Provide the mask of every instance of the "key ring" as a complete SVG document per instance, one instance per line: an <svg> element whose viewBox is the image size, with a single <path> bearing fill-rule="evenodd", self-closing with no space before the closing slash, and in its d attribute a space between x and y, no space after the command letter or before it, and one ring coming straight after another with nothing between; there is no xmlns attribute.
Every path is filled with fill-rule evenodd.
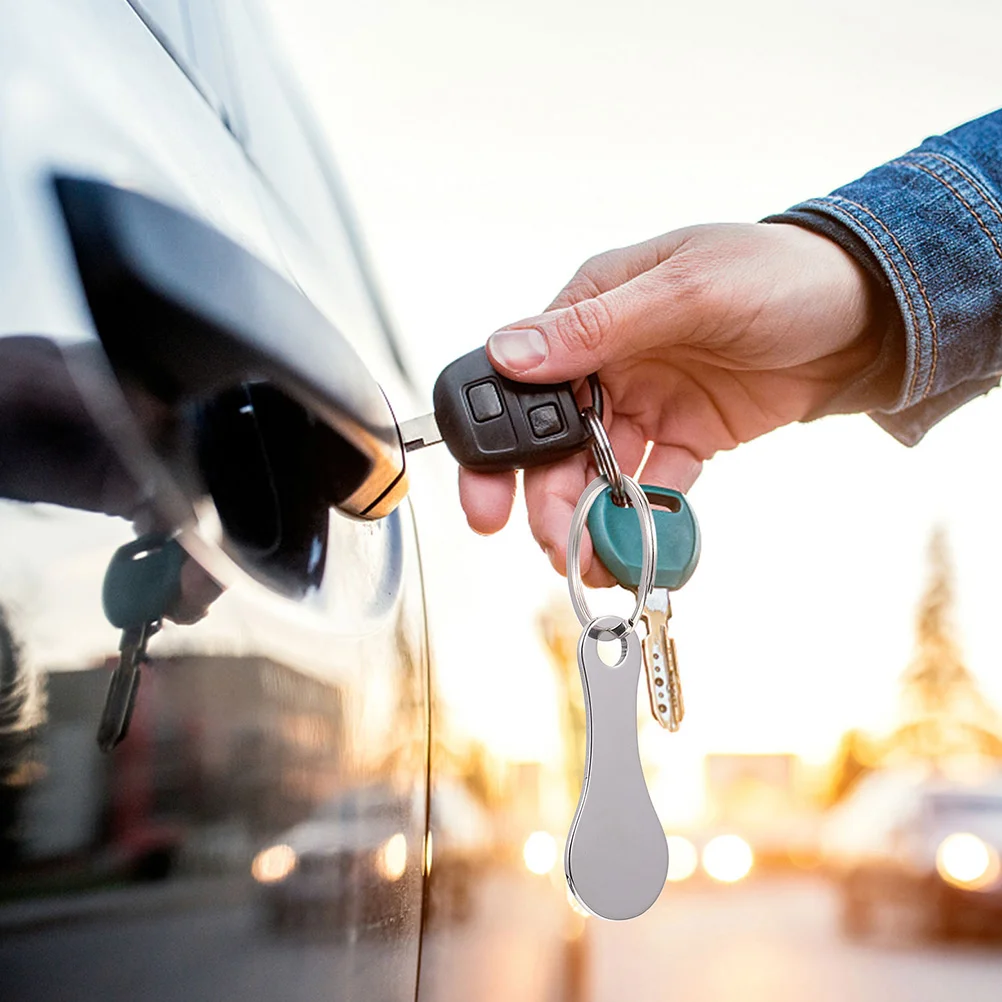
<svg viewBox="0 0 1002 1002"><path fill-rule="evenodd" d="M604 408L604 398L602 386L597 373L592 373L587 377L587 381L591 396L591 407L595 412L600 420L603 418Z"/></svg>
<svg viewBox="0 0 1002 1002"><path fill-rule="evenodd" d="M628 507L628 500L622 484L622 473L603 424L604 400L601 383L596 373L591 373L587 379L591 395L591 405L580 410L581 417L590 435L593 455L599 473L606 478L612 488L612 495L614 503L621 507Z"/></svg>
<svg viewBox="0 0 1002 1002"><path fill-rule="evenodd" d="M609 630L613 637L626 636L633 630L644 609L654 584L657 565L657 543L652 512L648 499L636 481L627 475L621 475L622 484L637 513L640 524L642 544L642 561L639 585L637 589L637 603L632 615L620 627ZM567 555L567 577L571 600L576 616L583 627L589 627L595 618L590 611L586 602L580 568L581 541L591 507L602 492L610 485L605 476L598 476L586 487L575 508L569 532Z"/></svg>
<svg viewBox="0 0 1002 1002"><path fill-rule="evenodd" d="M612 489L613 501L621 507L627 506L627 495L623 486L624 477L617 461L608 436L601 419L591 406L581 411L582 419L592 438L592 450L599 474L605 477Z"/></svg>

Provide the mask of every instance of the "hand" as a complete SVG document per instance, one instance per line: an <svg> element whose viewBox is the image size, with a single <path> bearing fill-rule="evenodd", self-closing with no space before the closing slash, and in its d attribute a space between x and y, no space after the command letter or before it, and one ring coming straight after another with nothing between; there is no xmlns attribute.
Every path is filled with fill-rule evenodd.
<svg viewBox="0 0 1002 1002"><path fill-rule="evenodd" d="M493 364L501 373L526 382L582 381L590 372L598 372L605 391L605 424L622 470L632 474L640 465L648 442L654 443L642 472L644 482L688 490L710 456L818 411L878 354L880 337L871 328L870 280L856 262L834 242L799 227L782 224L721 224L680 229L644 243L602 254L586 262L544 314L507 326L491 336L487 345ZM594 472L589 452L562 462L524 472L524 487L531 531L558 571L565 572L567 534L575 503ZM460 470L460 497L470 525L481 534L498 531L508 520L515 491L515 474L485 474ZM613 584L610 574L593 557L585 539L581 567L589 585Z"/></svg>

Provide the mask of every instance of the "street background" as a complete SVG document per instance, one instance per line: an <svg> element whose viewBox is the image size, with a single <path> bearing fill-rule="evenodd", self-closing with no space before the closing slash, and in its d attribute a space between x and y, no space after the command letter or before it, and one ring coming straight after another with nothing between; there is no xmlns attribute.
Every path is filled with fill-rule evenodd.
<svg viewBox="0 0 1002 1002"><path fill-rule="evenodd" d="M437 372L499 326L541 310L588 256L686 224L758 218L835 187L941 131L993 109L999 101L993 42L1002 23L998 5L968 0L946 10L933 2L708 4L515 2L499 6L456 3L335 5L293 0L269 7L341 166L426 404ZM995 614L1002 539L992 529L1001 473L991 458L1002 421L1002 402L989 396L947 420L915 450L905 449L861 415L791 427L712 460L690 495L704 533L700 570L672 604L691 714L684 731L665 746L679 772L691 774L706 751L794 751L818 761L828 758L847 725L889 727L895 719L898 677L911 655L911 613L922 586L924 551L932 525L946 525L957 566L958 614L967 658L995 699L1002 699ZM549 596L563 597L564 587L530 539L519 504L510 528L491 540L464 535L460 563L440 549L428 564L440 667L467 726L509 757L542 758L554 752L551 728L510 726L513 717L552 720L555 699L535 637L534 616ZM429 453L413 456L413 469L433 469L440 480L434 503L452 541L463 531L450 459ZM464 657L469 638L455 623L482 619L485 602L498 628L481 656L487 672L470 673ZM482 678L496 670L506 681L483 709ZM686 814L699 810L697 792L676 790Z"/></svg>

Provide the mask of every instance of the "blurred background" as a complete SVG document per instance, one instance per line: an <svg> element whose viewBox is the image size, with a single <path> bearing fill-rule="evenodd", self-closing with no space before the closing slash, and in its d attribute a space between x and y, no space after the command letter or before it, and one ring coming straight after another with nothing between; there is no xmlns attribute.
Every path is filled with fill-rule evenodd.
<svg viewBox="0 0 1002 1002"><path fill-rule="evenodd" d="M355 568L417 577L399 519L362 532L331 521L345 562L313 609L337 620L321 637L228 591L197 628L164 628L128 743L101 758L92 735L118 638L96 609L107 555L132 532L97 512L60 512L64 530L4 501L11 551L65 545L67 559L39 579L0 564L0 733L5 733L0 821L0 921L0 975L17 998L166 997L347 997L394 999L410 995L423 927L419 996L429 1002L523 999L528 1002L889 1000L995 1002L1002 973L1002 669L999 652L1002 540L996 530L1002 395L969 403L909 451L861 416L786 428L709 462L690 496L703 530L702 564L671 606L688 714L677 735L659 729L638 693L639 749L672 856L663 896L643 918L615 925L587 917L567 898L561 858L583 771L584 713L575 655L579 630L564 586L530 537L520 499L509 527L490 539L469 532L457 501L455 465L442 447L409 457L430 626L432 672L425 672L422 608L415 598L378 637L363 619ZM261 0L344 177L415 385L393 402L400 419L427 409L438 371L504 324L541 310L587 257L682 225L760 218L830 189L936 134L1000 106L997 66L1002 9L986 0L793 3L512 0L505 4ZM431 798L424 791L427 681L434 691ZM615 588L590 596L594 610L627 609L633 598ZM58 593L59 616L31 612L34 593ZM12 694L21 663L45 682ZM94 640L62 617L96 622Z"/></svg>
<svg viewBox="0 0 1002 1002"><path fill-rule="evenodd" d="M782 431L710 462L690 495L704 530L702 566L672 606L688 715L678 735L660 731L640 702L641 745L656 806L674 842L672 882L651 914L620 927L589 920L594 998L689 998L912 998L994 997L1002 956L976 947L846 946L841 888L820 876L828 811L850 799L863 773L902 769L915 797L891 820L863 804L859 853L838 870L891 880L883 870L928 871L907 853L956 829L990 840L1002 827L1002 804L929 822L922 800L926 773L988 786L1001 747L995 706L1002 704L997 611L1002 541L994 531L1002 402L992 396L969 405L907 451L863 417L834 418ZM410 361L427 400L439 369L497 327L542 309L587 256L686 224L758 218L833 187L1000 103L994 47L1002 12L989 2L765 3L538 2L335 5L284 0L272 14L344 172ZM521 796L563 764L567 805L574 805L580 747L575 624L564 589L530 539L520 501L511 525L495 539L464 537L462 548L424 544L440 695L452 726L476 747L500 797ZM451 539L462 522L448 461L425 452L412 461L436 469L439 517ZM950 878L925 876L918 891L894 889L908 921L924 920ZM617 609L618 595L602 596L592 606Z"/></svg>

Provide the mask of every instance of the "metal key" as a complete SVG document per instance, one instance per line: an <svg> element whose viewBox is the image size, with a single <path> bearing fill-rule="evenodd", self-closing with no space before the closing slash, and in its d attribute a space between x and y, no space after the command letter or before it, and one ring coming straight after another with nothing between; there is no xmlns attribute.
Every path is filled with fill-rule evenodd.
<svg viewBox="0 0 1002 1002"><path fill-rule="evenodd" d="M667 627L671 614L669 589L655 588L650 594L641 617L646 624L647 632L642 644L643 657L645 666L652 714L660 725L673 732L677 731L684 716L684 708L674 640L669 636Z"/></svg>
<svg viewBox="0 0 1002 1002"><path fill-rule="evenodd" d="M678 730L685 713L675 643L668 633L668 622L671 617L670 591L683 587L697 567L700 551L700 533L695 515L682 493L670 489L644 485L642 489L652 505L657 537L657 574L642 615L648 630L642 648L652 714L660 725L673 732ZM640 578L641 546L634 513L613 503L610 491L593 506L588 523L595 553L622 585L636 592Z"/></svg>
<svg viewBox="0 0 1002 1002"><path fill-rule="evenodd" d="M570 383L554 384L519 383L502 376L494 369L484 348L479 348L448 365L438 377L433 391L434 413L402 422L400 428L405 451L410 452L444 441L454 458L465 467L486 472L521 469L553 462L583 450L590 444L591 435L583 421Z"/></svg>
<svg viewBox="0 0 1002 1002"><path fill-rule="evenodd" d="M97 741L102 751L108 752L123 740L128 731L140 682L140 669L147 657L146 649L150 639L160 628L164 614L176 598L180 587L180 574L186 555L178 542L162 534L151 534L139 538L119 548L112 557L104 579L102 599L105 614L111 625L122 630L118 664L112 673L98 730Z"/></svg>

